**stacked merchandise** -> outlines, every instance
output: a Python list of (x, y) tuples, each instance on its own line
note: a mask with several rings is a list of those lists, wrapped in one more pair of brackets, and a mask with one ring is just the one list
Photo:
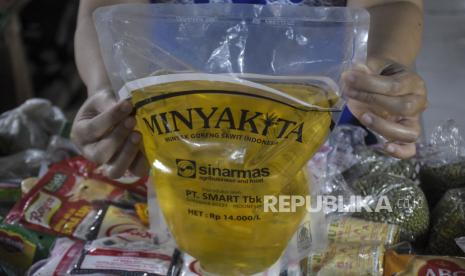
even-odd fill
[[(369, 208), (368, 212), (365, 208), (349, 210), (351, 206), (344, 206), (350, 213), (341, 215), (352, 219), (358, 218), (366, 224), (362, 231), (368, 235), (350, 243), (340, 240), (336, 243), (330, 243), (324, 253), (314, 253), (309, 256), (306, 263), (307, 275), (460, 275), (465, 273), (465, 236), (465, 204), (464, 149), (460, 132), (453, 121), (447, 121), (435, 130), (427, 144), (418, 145), (418, 155), (410, 160), (398, 160), (387, 156), (377, 149), (364, 145), (365, 130), (349, 127), (341, 127), (334, 132), (328, 148), (322, 152), (323, 158), (313, 160), (309, 165), (325, 167), (327, 172), (316, 176), (323, 184), (320, 194), (345, 195), (357, 195), (370, 198), (362, 203)], [(392, 239), (378, 240), (376, 244), (385, 248), (373, 247), (369, 224), (378, 223), (383, 226), (375, 227), (381, 232), (390, 225), (398, 227), (398, 236), (388, 235)], [(390, 208), (373, 212), (382, 197), (386, 198)], [(335, 235), (333, 229), (334, 225), (330, 221), (327, 232), (330, 237)], [(354, 228), (346, 225), (345, 230)]]
[[(440, 275), (439, 271), (459, 274), (465, 271), (464, 253), (465, 241), (465, 187), (460, 181), (463, 148), (459, 131), (451, 121), (438, 128), (427, 145), (419, 145), (419, 155), (413, 160), (399, 160), (386, 156), (380, 151), (364, 144), (364, 130), (351, 127), (338, 127), (325, 145), (309, 164), (314, 170), (312, 189), (315, 195), (359, 196), (370, 199), (362, 203), (370, 209), (375, 210), (380, 198), (386, 198), (391, 210), (382, 209), (378, 212), (353, 209), (349, 200), (342, 212), (326, 211), (322, 220), (318, 221), (318, 214), (309, 213), (280, 260), (267, 271), (268, 275), (405, 275)], [(198, 261), (190, 256), (177, 250), (172, 238), (166, 235), (166, 226), (157, 219), (152, 194), (147, 205), (146, 180), (129, 175), (117, 180), (107, 179), (95, 164), (77, 155), (77, 151), (66, 138), (55, 136), (62, 127), (56, 127), (47, 137), (44, 133), (42, 145), (31, 143), (39, 139), (25, 139), (33, 134), (21, 134), (28, 145), (23, 147), (14, 144), (15, 139), (2, 139), (10, 144), (5, 149), (17, 148), (15, 155), (29, 156), (27, 152), (39, 152), (38, 158), (20, 159), (26, 167), (5, 163), (11, 169), (4, 171), (0, 192), (0, 201), (4, 210), (0, 227), (0, 267), (3, 275), (69, 275), (75, 274), (108, 275), (177, 275), (190, 276), (202, 274)], [(293, 256), (292, 247), (298, 248), (306, 244), (312, 251), (303, 258)], [(324, 227), (316, 225), (323, 220)]]
[[(175, 246), (165, 244), (160, 246), (157, 236), (149, 231), (148, 226), (141, 221), (136, 212), (136, 207), (147, 201), (146, 179), (127, 175), (117, 180), (109, 179), (101, 174), (101, 169), (91, 162), (78, 155), (80, 151), (67, 139), (69, 127), (62, 112), (45, 100), (35, 99), (28, 101), (19, 107), (0, 115), (0, 165), (0, 275), (66, 275), (73, 273), (131, 274), (167, 275)], [(135, 267), (125, 266), (129, 263), (137, 263)]]
[[(47, 101), (34, 100), (0, 116), (0, 154), (0, 189), (0, 274), (11, 275), (210, 275), (204, 269), (218, 275), (248, 275), (269, 268), (258, 275), (457, 275), (465, 273), (463, 253), (465, 231), (465, 153), (459, 132), (451, 121), (439, 127), (427, 145), (419, 146), (419, 156), (410, 160), (398, 160), (365, 143), (365, 130), (352, 127), (331, 127), (336, 112), (341, 110), (339, 89), (336, 83), (348, 63), (347, 56), (359, 57), (362, 63), (366, 44), (368, 25), (367, 14), (355, 10), (279, 7), (252, 9), (248, 6), (233, 5), (225, 12), (224, 6), (212, 6), (212, 10), (168, 6), (152, 7), (126, 5), (98, 9), (95, 19), (109, 75), (120, 97), (131, 95), (147, 158), (153, 166), (150, 186), (147, 179), (129, 175), (117, 180), (104, 176), (100, 167), (82, 157), (66, 136), (64, 115)], [(274, 213), (264, 211), (266, 195), (302, 197), (298, 211)], [(341, 41), (337, 62), (321, 65), (323, 52), (310, 57), (317, 41), (333, 41), (337, 35)], [(338, 198), (337, 208), (330, 208), (327, 200), (321, 210), (305, 212), (303, 201), (308, 197), (318, 207), (318, 198)], [(213, 51), (187, 54), (205, 44), (205, 38), (212, 39)], [(264, 34), (276, 46), (264, 48), (253, 41)], [(269, 50), (269, 63), (254, 59)], [(154, 185), (159, 196), (160, 208), (156, 207)], [(237, 26), (237, 17), (220, 20), (233, 14), (243, 19)], [(336, 55), (324, 44), (332, 61)], [(310, 41), (297, 31), (314, 37)], [(308, 170), (303, 166), (313, 156)], [(166, 49), (183, 49), (181, 54)], [(332, 130), (329, 142), (321, 146)]]

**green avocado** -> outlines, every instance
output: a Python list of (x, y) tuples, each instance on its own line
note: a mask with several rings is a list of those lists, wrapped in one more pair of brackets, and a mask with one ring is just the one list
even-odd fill
[(381, 209), (380, 212), (369, 212), (363, 209), (359, 212), (355, 212), (353, 216), (372, 221), (381, 222), (400, 225), (401, 230), (400, 239), (403, 241), (414, 241), (422, 239), (427, 235), (429, 224), (429, 208), (423, 191), (411, 180), (400, 176), (387, 173), (377, 173), (368, 175), (349, 184), (356, 195), (367, 196), (371, 196), (375, 199), (368, 204), (373, 211), (378, 203), (378, 199), (382, 196), (386, 197), (392, 210)]

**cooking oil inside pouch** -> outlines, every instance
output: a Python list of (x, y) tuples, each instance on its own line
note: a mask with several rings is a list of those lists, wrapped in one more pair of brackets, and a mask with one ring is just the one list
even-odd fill
[(331, 111), (338, 101), (335, 85), (327, 85), (329, 81), (316, 78), (275, 77), (256, 75), (233, 76), (188, 73), (149, 77), (131, 82), (125, 86), (136, 109), (137, 128), (143, 136), (143, 150), (151, 166), (151, 174), (162, 210), (171, 231), (180, 249), (198, 259), (203, 270), (215, 275), (251, 275), (265, 270), (278, 260), (305, 214), (305, 206), (290, 210), (289, 205), (280, 210), (278, 201), (274, 206), (279, 212), (264, 209), (264, 196), (302, 196), (309, 195), (309, 183), (303, 167), (324, 142), (330, 130), (332, 120)]

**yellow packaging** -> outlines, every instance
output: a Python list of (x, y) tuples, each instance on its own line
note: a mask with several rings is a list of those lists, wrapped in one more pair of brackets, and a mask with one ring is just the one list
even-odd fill
[(109, 205), (106, 210), (98, 228), (96, 239), (106, 237), (110, 237), (121, 233), (130, 232), (143, 233), (147, 232), (147, 229), (142, 223), (136, 216), (136, 215), (129, 211), (112, 205)]
[(13, 266), (20, 271), (25, 271), (32, 265), (37, 249), (37, 245), (33, 243), (29, 238), (28, 240), (28, 235), (16, 232), (12, 229), (8, 229), (8, 225), (7, 227), (0, 227), (0, 261), (5, 261), (9, 264)]
[(134, 206), (138, 217), (145, 226), (148, 226), (149, 224), (149, 220), (148, 207), (146, 203), (136, 203)]
[(344, 217), (332, 220), (329, 226), (328, 233), (328, 241), (336, 243), (346, 242), (375, 243), (381, 243), (387, 245), (393, 244), (398, 241), (400, 228), (396, 225), (382, 223), (378, 223), (364, 220), (350, 217)]
[(305, 214), (305, 208), (297, 208), (296, 212), (280, 213), (264, 212), (263, 199), (264, 195), (309, 195), (308, 183), (303, 167), (324, 141), (330, 130), (331, 120), (331, 109), (338, 99), (334, 85), (325, 79), (270, 77), (254, 75), (244, 76), (232, 76), (188, 73), (151, 77), (128, 83), (125, 87), (131, 95), (136, 111), (137, 128), (142, 134), (145, 154), (152, 168), (152, 177), (161, 207), (169, 227), (181, 249), (198, 259), (204, 270), (217, 275), (247, 275), (265, 270), (279, 258)]
[(375, 276), (382, 275), (383, 268), (384, 246), (380, 245), (372, 244), (342, 243), (344, 244), (334, 244), (328, 247), (326, 251), (320, 254), (313, 254), (308, 257), (307, 266), (307, 276), (311, 276), (315, 275), (322, 276)]

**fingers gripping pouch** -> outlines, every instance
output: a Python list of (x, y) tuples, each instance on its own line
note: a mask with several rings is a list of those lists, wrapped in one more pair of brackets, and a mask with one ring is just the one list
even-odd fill
[(134, 106), (138, 132), (142, 133), (144, 154), (151, 165), (151, 177), (166, 221), (179, 247), (197, 259), (207, 274), (230, 275), (247, 275), (263, 271), (277, 261), (305, 215), (305, 207), (294, 208), (280, 213), (274, 199), (281, 195), (302, 197), (309, 194), (309, 185), (304, 166), (323, 143), (331, 129), (335, 115), (343, 107), (338, 84), (342, 72), (354, 62), (365, 62), (368, 16), (364, 11), (348, 9), (242, 5), (123, 5), (98, 9), (94, 16), (104, 59), (110, 79), (120, 98), (130, 97)]

